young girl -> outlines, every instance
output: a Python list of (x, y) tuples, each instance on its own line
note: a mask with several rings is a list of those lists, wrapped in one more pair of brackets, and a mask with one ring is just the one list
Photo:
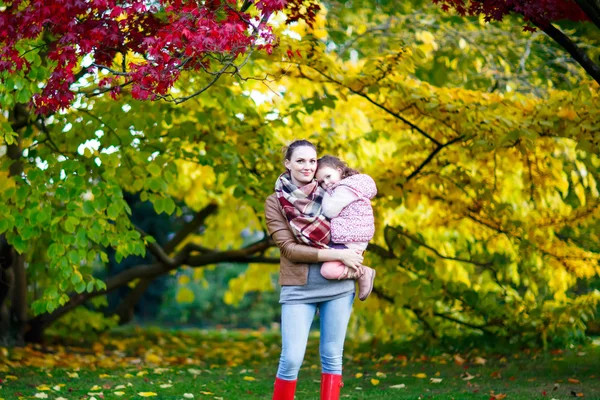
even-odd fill
[[(328, 247), (337, 248), (349, 248), (361, 253), (367, 248), (368, 243), (374, 235), (374, 217), (370, 200), (376, 195), (377, 191), (375, 183), (371, 177), (348, 167), (343, 161), (336, 157), (327, 155), (317, 161), (316, 179), (327, 192), (322, 200), (322, 213), (331, 220), (331, 242)], [(321, 267), (321, 275), (328, 279), (357, 279), (359, 286), (359, 298), (362, 302), (368, 297), (372, 290), (375, 276), (375, 270), (369, 267), (361, 266), (361, 271), (356, 271), (337, 261), (325, 262)]]

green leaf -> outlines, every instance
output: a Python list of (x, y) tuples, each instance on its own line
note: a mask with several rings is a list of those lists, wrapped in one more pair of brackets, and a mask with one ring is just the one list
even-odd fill
[(8, 221), (4, 218), (0, 218), (0, 234), (4, 233), (9, 227)]
[(65, 221), (64, 224), (64, 229), (69, 233), (74, 233), (76, 229), (76, 227), (79, 223), (79, 221), (77, 218), (69, 216)]
[(79, 294), (83, 293), (86, 289), (86, 283), (83, 281), (81, 281), (74, 285), (74, 287), (75, 291)]
[(107, 210), (107, 214), (110, 219), (116, 220), (118, 217), (120, 213), (122, 207), (121, 207), (119, 202), (112, 202), (108, 208)]
[(86, 215), (90, 215), (94, 214), (95, 211), (93, 203), (90, 201), (84, 201), (83, 204), (83, 210)]
[(147, 169), (150, 174), (154, 176), (160, 176), (162, 173), (162, 168), (158, 165), (156, 163), (152, 163), (148, 165)]
[(79, 264), (81, 260), (81, 259), (78, 252), (74, 250), (70, 250), (68, 253), (68, 257), (69, 261), (73, 264)]
[(164, 209), (166, 213), (170, 215), (175, 211), (176, 207), (175, 203), (172, 198), (168, 197), (166, 198), (165, 198), (163, 202), (164, 204)]
[(19, 254), (23, 254), (26, 250), (28, 246), (28, 244), (26, 240), (25, 240), (20, 236), (15, 236), (12, 240), (12, 244), (14, 248)]

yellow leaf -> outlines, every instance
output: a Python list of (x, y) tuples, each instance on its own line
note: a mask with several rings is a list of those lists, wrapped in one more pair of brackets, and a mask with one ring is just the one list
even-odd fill
[(137, 394), (142, 397), (153, 397), (157, 396), (157, 393), (153, 392), (141, 392)]
[(79, 378), (79, 376), (77, 372), (67, 372), (68, 377), (71, 378)]
[(372, 385), (376, 386), (377, 385), (381, 382), (380, 381), (376, 379), (372, 378), (370, 381)]
[(212, 395), (215, 393), (204, 391), (200, 391), (201, 394), (206, 395)]
[(145, 375), (149, 373), (146, 371), (140, 371), (135, 375), (140, 377)]
[(37, 386), (36, 389), (40, 391), (49, 391), (50, 389), (50, 387), (46, 385), (39, 385), (41, 386)]
[(427, 375), (424, 373), (420, 373), (416, 374), (414, 374), (411, 376), (421, 379), (427, 378)]
[(126, 378), (132, 378), (133, 376), (134, 375), (128, 373), (123, 376)]
[(145, 358), (146, 362), (157, 364), (161, 362), (162, 360), (162, 358), (155, 354), (148, 352), (150, 353), (146, 353)]
[(6, 379), (11, 380), (16, 380), (19, 378), (13, 375), (8, 375), (7, 374)]
[(254, 377), (248, 376), (244, 376), (243, 380), (250, 381), (255, 381), (256, 379)]
[(357, 378), (361, 378), (363, 377), (363, 373), (356, 373), (355, 377)]
[(377, 372), (376, 375), (377, 377), (381, 378), (385, 378), (387, 377), (385, 373), (381, 372)]
[(107, 374), (101, 374), (100, 373), (99, 378), (103, 379), (106, 378), (111, 377), (111, 375)]
[(126, 393), (122, 391), (117, 391), (113, 393), (117, 396), (122, 396)]
[(176, 295), (176, 301), (179, 303), (192, 303), (194, 300), (195, 296), (192, 290), (187, 287), (180, 287)]
[(95, 385), (89, 390), (94, 391), (100, 390), (103, 388), (99, 387), (101, 386)]

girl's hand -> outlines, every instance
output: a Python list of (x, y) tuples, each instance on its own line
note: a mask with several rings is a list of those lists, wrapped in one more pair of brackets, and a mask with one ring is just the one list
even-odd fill
[(360, 267), (363, 261), (363, 256), (361, 253), (357, 253), (355, 250), (349, 249), (339, 249), (340, 256), (339, 260), (343, 263), (348, 267), (358, 271), (360, 270)]

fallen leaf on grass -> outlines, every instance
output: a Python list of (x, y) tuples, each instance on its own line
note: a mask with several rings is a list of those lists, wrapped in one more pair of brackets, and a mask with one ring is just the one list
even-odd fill
[(508, 396), (505, 394), (499, 393), (501, 394), (496, 394), (491, 396), (490, 399), (491, 400), (502, 400), (506, 398)]
[(571, 395), (574, 397), (584, 397), (584, 393), (580, 392), (571, 391)]
[(392, 389), (402, 389), (406, 387), (406, 385), (404, 384), (396, 384), (398, 385), (393, 385), (388, 388)]
[(363, 377), (363, 373), (356, 373), (355, 375), (355, 379), (356, 377), (357, 379)]
[(474, 364), (482, 365), (485, 365), (487, 361), (487, 360), (481, 357), (476, 357), (474, 361), (473, 360)]
[(454, 361), (457, 365), (461, 365), (465, 363), (467, 361), (459, 355), (454, 355)]
[(416, 378), (423, 379), (427, 378), (427, 375), (424, 373), (419, 373), (411, 375)]
[(255, 381), (256, 379), (256, 378), (249, 376), (244, 376), (243, 380), (248, 381)]
[(194, 398), (194, 395), (190, 393), (186, 393), (182, 396), (185, 398), (189, 398), (188, 399)]
[(468, 371), (464, 373), (462, 379), (466, 381), (468, 381), (475, 378), (475, 376), (470, 374)]
[(152, 397), (157, 396), (157, 393), (153, 392), (141, 392), (137, 394), (142, 397)]
[(441, 378), (430, 378), (431, 383), (441, 383), (443, 379)]
[(40, 392), (41, 393), (36, 393), (34, 396), (35, 398), (46, 399), (48, 398), (48, 395), (46, 393)]
[(377, 371), (376, 376), (381, 378), (385, 378), (388, 376), (384, 373), (382, 372), (378, 372)]
[(577, 384), (581, 382), (577, 379), (573, 378), (568, 378), (568, 382), (573, 384)]
[(370, 381), (372, 385), (376, 386), (377, 385), (381, 382), (380, 381), (376, 379), (372, 378)]

